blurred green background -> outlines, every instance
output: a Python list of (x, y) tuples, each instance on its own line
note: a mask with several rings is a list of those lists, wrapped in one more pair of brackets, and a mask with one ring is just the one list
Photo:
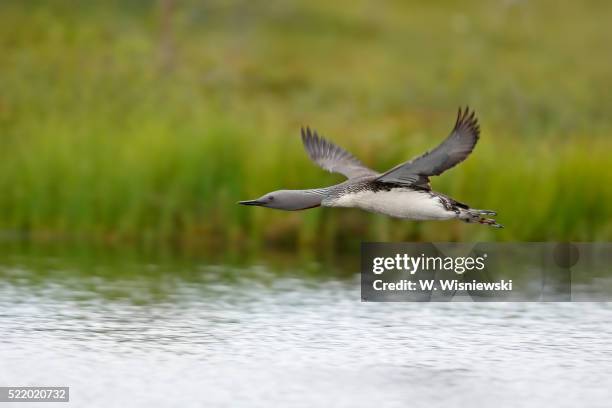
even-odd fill
[[(364, 240), (592, 241), (612, 239), (612, 190), (611, 153), (612, 59), (612, 3), (604, 1), (559, 2), (551, 1), (374, 2), (286, 1), (4, 1), (0, 3), (0, 224), (3, 236), (42, 240), (74, 240), (149, 247), (257, 249), (261, 247), (355, 249)], [(343, 178), (324, 172), (309, 161), (298, 138), (300, 125), (310, 125), (360, 158), (366, 164), (381, 171), (437, 145), (450, 132), (458, 106), (468, 104), (478, 111), (483, 138), (468, 161), (432, 181), (433, 188), (478, 208), (497, 209), (503, 231), (459, 222), (417, 222), (397, 220), (349, 209), (317, 209), (301, 212), (283, 212), (235, 205), (238, 200), (255, 198), (270, 190), (310, 188), (338, 183)]]

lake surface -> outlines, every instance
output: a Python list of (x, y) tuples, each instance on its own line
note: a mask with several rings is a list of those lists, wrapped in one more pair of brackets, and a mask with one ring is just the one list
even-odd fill
[(144, 257), (86, 255), (68, 258), (63, 254), (44, 254), (4, 251), (0, 259), (0, 385), (70, 386), (70, 406), (87, 407), (271, 407), (311, 407), (316, 406), (361, 407), (449, 406), (496, 407), (609, 407), (612, 395), (612, 305), (605, 303), (360, 303), (359, 277), (350, 270), (324, 266), (312, 260), (298, 266), (290, 260), (271, 265), (266, 261), (243, 261), (231, 266), (202, 259), (150, 262)]

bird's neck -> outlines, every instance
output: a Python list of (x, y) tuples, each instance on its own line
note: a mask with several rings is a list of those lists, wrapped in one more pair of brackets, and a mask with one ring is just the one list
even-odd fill
[(295, 208), (295, 210), (303, 210), (312, 208), (320, 206), (322, 201), (327, 195), (329, 191), (330, 187), (320, 188), (300, 190), (292, 190), (299, 195), (299, 208)]

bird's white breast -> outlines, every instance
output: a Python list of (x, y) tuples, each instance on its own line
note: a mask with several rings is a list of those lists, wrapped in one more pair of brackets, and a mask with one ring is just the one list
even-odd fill
[(348, 193), (328, 202), (323, 202), (323, 205), (333, 207), (354, 207), (399, 218), (403, 218), (417, 220), (441, 220), (455, 218), (456, 214), (452, 211), (446, 209), (437, 197), (433, 196), (427, 192), (417, 191), (406, 188), (396, 188), (388, 191), (378, 191), (364, 190), (352, 193)]

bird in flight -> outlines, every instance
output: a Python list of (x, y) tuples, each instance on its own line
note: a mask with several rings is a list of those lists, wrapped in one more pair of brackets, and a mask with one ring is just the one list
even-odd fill
[(329, 187), (301, 190), (280, 190), (268, 193), (257, 199), (238, 202), (243, 205), (258, 206), (283, 210), (303, 210), (321, 206), (326, 207), (353, 207), (402, 219), (419, 220), (442, 220), (459, 219), (469, 223), (478, 223), (497, 228), (504, 228), (491, 217), (496, 215), (495, 211), (475, 209), (443, 194), (431, 190), (429, 177), (439, 175), (466, 159), (474, 148), (479, 138), (480, 130), (476, 114), (467, 107), (465, 110), (459, 109), (455, 124), (449, 136), (434, 149), (395, 167), (381, 174), (365, 166), (349, 152), (325, 139), (309, 128), (302, 128), (301, 135), (304, 146), (311, 160), (327, 171), (343, 174), (348, 180)]

